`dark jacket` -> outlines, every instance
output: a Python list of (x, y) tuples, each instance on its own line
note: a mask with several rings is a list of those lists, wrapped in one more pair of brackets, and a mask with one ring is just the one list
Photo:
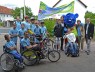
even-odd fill
[(86, 31), (87, 25), (86, 23), (84, 27), (85, 31), (85, 38), (91, 39), (89, 38), (92, 37), (93, 39), (94, 29), (94, 24), (90, 23), (88, 27), (88, 31), (86, 35)]
[(62, 37), (63, 28), (61, 24), (57, 24), (54, 28), (54, 35), (57, 37)]

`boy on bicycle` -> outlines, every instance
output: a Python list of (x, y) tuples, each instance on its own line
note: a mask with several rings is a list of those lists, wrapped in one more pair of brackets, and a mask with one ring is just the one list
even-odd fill
[(39, 45), (37, 44), (31, 45), (30, 42), (29, 37), (29, 33), (26, 31), (25, 30), (24, 37), (21, 41), (21, 45), (26, 49), (31, 49), (35, 51), (39, 51), (41, 56), (44, 58), (44, 56), (42, 52), (41, 53), (41, 49)]

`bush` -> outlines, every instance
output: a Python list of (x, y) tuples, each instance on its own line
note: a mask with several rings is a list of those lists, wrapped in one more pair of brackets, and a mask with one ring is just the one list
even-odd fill
[(3, 26), (3, 22), (0, 22), (0, 26)]
[(47, 31), (49, 32), (50, 36), (53, 36), (53, 32), (54, 26), (56, 22), (56, 20), (54, 19), (45, 19), (44, 21), (45, 23), (46, 28), (47, 26)]

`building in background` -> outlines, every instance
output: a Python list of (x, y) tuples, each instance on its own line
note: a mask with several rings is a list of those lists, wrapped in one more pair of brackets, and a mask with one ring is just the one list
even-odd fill
[(70, 2), (71, 1), (75, 1), (74, 8), (74, 13), (78, 13), (79, 15), (79, 17), (77, 19), (81, 20), (82, 23), (85, 23), (85, 18), (84, 17), (87, 10), (87, 5), (86, 4), (81, 1), (83, 0), (59, 0), (53, 7), (61, 6), (62, 5)]
[(4, 22), (4, 26), (10, 27), (10, 22), (14, 20), (13, 16), (12, 15), (12, 9), (2, 6), (0, 6), (0, 21), (3, 22)]

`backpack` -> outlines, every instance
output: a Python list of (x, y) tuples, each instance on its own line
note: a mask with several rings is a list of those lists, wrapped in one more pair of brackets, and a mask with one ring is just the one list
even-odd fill
[(72, 42), (73, 48), (69, 48), (69, 53), (70, 53), (72, 57), (78, 57), (79, 55), (79, 50), (77, 45), (77, 47), (76, 49), (73, 43)]

